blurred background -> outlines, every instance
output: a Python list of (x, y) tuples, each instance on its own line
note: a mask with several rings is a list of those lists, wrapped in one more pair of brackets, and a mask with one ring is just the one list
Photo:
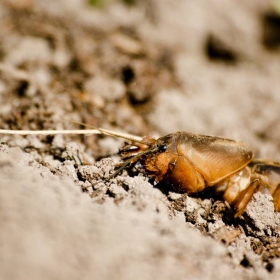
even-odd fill
[[(181, 130), (204, 134), (217, 135), (244, 141), (251, 145), (257, 156), (279, 160), (280, 127), (279, 123), (280, 85), (280, 30), (279, 1), (212, 1), (100, 0), (57, 0), (53, 1), (27, 0), (2, 0), (1, 5), (0, 37), (1, 71), (0, 81), (1, 127), (15, 129), (35, 129), (68, 128), (72, 124), (61, 122), (62, 118), (83, 122), (90, 125), (114, 129), (136, 134), (157, 136)], [(100, 149), (93, 148), (94, 140), (86, 140), (85, 146), (93, 150), (93, 155), (98, 156)], [(113, 146), (112, 142), (103, 144), (105, 154)]]
[[(220, 0), (36, 0), (0, 0), (0, 128), (37, 130), (85, 128), (68, 120), (142, 136), (158, 137), (180, 130), (229, 138), (242, 141), (251, 147), (257, 157), (280, 162), (280, 1)], [(229, 219), (227, 207), (222, 201), (212, 197), (192, 197), (176, 193), (164, 193), (150, 184), (144, 175), (130, 177), (126, 173), (106, 183), (101, 181), (115, 168), (112, 158), (99, 159), (116, 153), (123, 144), (123, 140), (99, 136), (0, 136), (0, 278), (7, 279), (238, 279), (279, 279), (280, 271), (279, 215), (274, 212), (271, 198), (253, 199), (252, 206), (239, 220)], [(85, 187), (92, 190), (90, 194), (80, 191)]]

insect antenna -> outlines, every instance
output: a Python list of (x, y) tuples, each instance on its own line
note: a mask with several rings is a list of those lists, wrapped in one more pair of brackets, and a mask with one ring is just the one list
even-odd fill
[(90, 128), (98, 130), (100, 133), (104, 135), (116, 137), (140, 143), (146, 145), (150, 147), (151, 146), (151, 142), (145, 141), (142, 137), (125, 133), (120, 132), (116, 132), (109, 130), (92, 126), (81, 122), (78, 122), (70, 120), (64, 119), (66, 121), (81, 125), (85, 126), (86, 127), (90, 127)]
[(157, 149), (157, 146), (151, 147), (154, 145), (154, 141), (146, 141), (141, 137), (124, 133), (107, 130), (102, 128), (98, 128), (84, 123), (68, 120), (64, 120), (67, 121), (77, 124), (92, 128), (98, 130), (101, 134), (120, 138), (132, 141), (133, 142), (140, 143), (145, 145), (149, 147), (144, 151), (139, 153), (123, 162), (122, 164), (114, 173), (104, 180), (106, 182), (113, 178), (128, 166), (134, 163), (139, 160), (142, 156), (148, 153), (152, 152)]
[(134, 163), (139, 160), (142, 156), (148, 153), (155, 151), (157, 148), (158, 147), (153, 147), (155, 148), (144, 150), (146, 151), (141, 152), (138, 154), (127, 160), (111, 175), (109, 177), (105, 179), (105, 183), (106, 182), (113, 178), (128, 166)]

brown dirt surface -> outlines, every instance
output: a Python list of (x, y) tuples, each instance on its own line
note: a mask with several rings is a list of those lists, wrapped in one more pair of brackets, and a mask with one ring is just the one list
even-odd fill
[[(2, 0), (0, 6), (0, 129), (75, 129), (84, 127), (67, 120), (143, 136), (156, 137), (181, 130), (224, 137), (242, 141), (251, 147), (256, 157), (280, 162), (280, 125), (279, 118), (280, 96), (280, 16), (273, 1), (209, 1), (135, 0), (128, 1), (44, 0)], [(102, 136), (50, 135), (46, 136), (0, 136), (0, 279), (258, 279), (280, 279), (280, 213), (275, 212), (270, 195), (256, 193), (241, 217), (234, 220), (232, 210), (214, 193), (191, 196), (170, 191), (152, 184), (144, 174), (131, 175), (125, 170), (117, 176), (108, 180), (120, 158), (117, 152), (123, 145), (124, 140)]]

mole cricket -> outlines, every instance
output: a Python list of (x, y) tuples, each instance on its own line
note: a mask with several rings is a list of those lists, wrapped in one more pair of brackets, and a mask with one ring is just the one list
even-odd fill
[(213, 188), (215, 192), (223, 194), (223, 198), (231, 207), (235, 213), (235, 217), (239, 217), (244, 211), (255, 192), (259, 191), (270, 194), (273, 198), (275, 211), (280, 211), (280, 163), (254, 159), (252, 150), (244, 143), (224, 138), (213, 136), (202, 135), (186, 132), (180, 132), (172, 133), (157, 139), (115, 132), (99, 128), (85, 130), (39, 131), (26, 131), (0, 130), (0, 134), (19, 134), (23, 135), (32, 134), (99, 134), (122, 138), (130, 141), (131, 143), (122, 148), (119, 152), (123, 161), (120, 166), (107, 180), (111, 179), (123, 170), (134, 166), (138, 172), (142, 172), (146, 176), (154, 180), (156, 183), (163, 182), (170, 186), (177, 191), (189, 194), (193, 194), (201, 192), (207, 188)]

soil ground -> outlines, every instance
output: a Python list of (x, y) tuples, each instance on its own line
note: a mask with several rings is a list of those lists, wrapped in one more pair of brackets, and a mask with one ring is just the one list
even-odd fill
[[(251, 147), (256, 157), (280, 162), (280, 127), (279, 116), (280, 94), (280, 17), (273, 2), (255, 1), (183, 1), (159, 0), (131, 1), (33, 0), (2, 0), (0, 6), (0, 129), (75, 129), (83, 127), (67, 120), (143, 136), (156, 137), (181, 130), (224, 137), (242, 141)], [(123, 140), (102, 136), (14, 136), (0, 135), (0, 279), (234, 279), (280, 279), (280, 214), (274, 212), (271, 196), (256, 193), (241, 217), (235, 220), (231, 212), (221, 199), (212, 194), (192, 196), (163, 190), (151, 184), (144, 173), (133, 177), (125, 171), (109, 181), (104, 181), (113, 171), (115, 164), (121, 161), (117, 150), (123, 146)]]

